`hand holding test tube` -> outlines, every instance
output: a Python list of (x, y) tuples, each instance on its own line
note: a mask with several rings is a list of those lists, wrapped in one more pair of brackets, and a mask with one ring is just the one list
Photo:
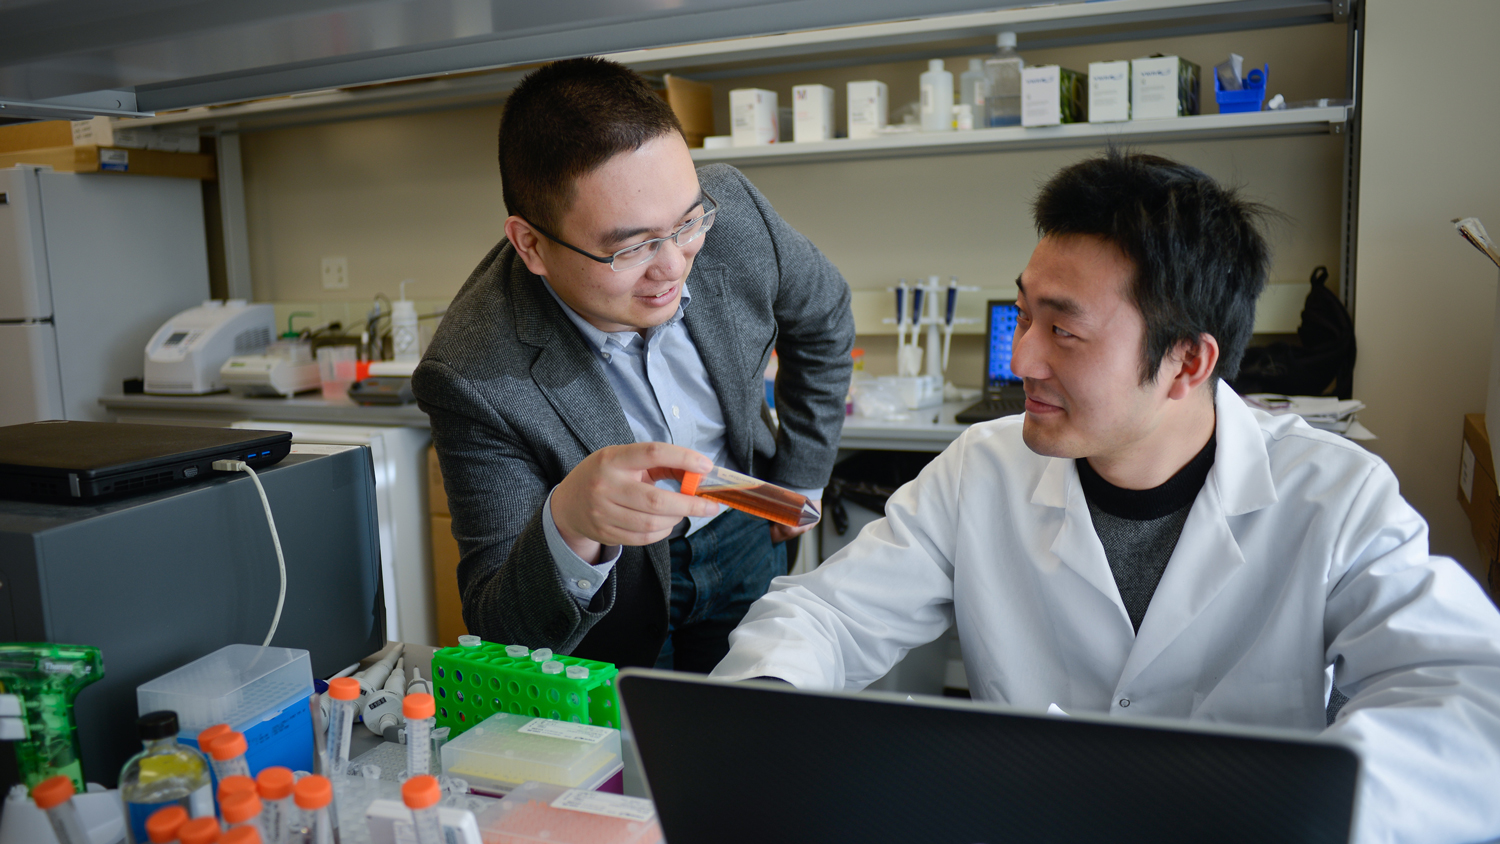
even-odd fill
[(683, 473), (682, 492), (715, 501), (756, 516), (791, 527), (802, 527), (816, 523), (820, 518), (820, 512), (805, 495), (715, 465), (710, 472), (702, 474), (690, 472)]

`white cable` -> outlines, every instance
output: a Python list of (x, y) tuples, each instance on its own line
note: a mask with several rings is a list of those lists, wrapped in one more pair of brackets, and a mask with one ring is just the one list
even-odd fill
[(287, 577), (283, 552), (268, 499), (256, 472), (243, 461), (233, 460), (222, 460), (213, 462), (213, 468), (222, 471), (243, 471), (249, 475), (257, 490), (264, 509), (277, 557), (280, 576), (280, 589), (271, 627), (261, 647), (269, 646), (279, 625), (286, 595)]

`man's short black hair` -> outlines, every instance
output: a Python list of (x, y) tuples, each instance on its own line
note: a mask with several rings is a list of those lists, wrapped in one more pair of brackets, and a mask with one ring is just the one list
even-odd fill
[(1131, 294), (1145, 321), (1141, 384), (1153, 382), (1164, 356), (1182, 341), (1193, 341), (1206, 332), (1218, 342), (1220, 355), (1213, 376), (1230, 380), (1236, 375), (1253, 328), (1256, 302), (1266, 282), (1271, 252), (1259, 227), (1271, 211), (1222, 186), (1200, 170), (1161, 157), (1114, 149), (1061, 170), (1043, 187), (1032, 208), (1040, 236), (1093, 235), (1115, 245), (1131, 262), (1135, 271)]
[(503, 111), (499, 134), (499, 160), (504, 201), (509, 214), (519, 216), (554, 233), (573, 200), (576, 180), (618, 153), (632, 151), (658, 137), (673, 132), (682, 134), (680, 123), (664, 99), (641, 76), (620, 64), (591, 57), (553, 62), (527, 75), (510, 95)]

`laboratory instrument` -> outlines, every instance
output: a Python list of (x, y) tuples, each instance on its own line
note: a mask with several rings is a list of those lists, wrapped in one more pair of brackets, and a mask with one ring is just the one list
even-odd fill
[(178, 742), (179, 725), (177, 714), (171, 711), (151, 711), (137, 719), (137, 730), (144, 749), (126, 762), (119, 776), (121, 798), (126, 810), (129, 841), (139, 844), (148, 840), (145, 823), (153, 813), (169, 805), (180, 805), (195, 817), (215, 815), (209, 765), (199, 751)]
[(276, 337), (273, 306), (269, 304), (250, 304), (244, 300), (208, 300), (199, 306), (185, 310), (168, 319), (147, 342), (145, 349), (145, 391), (152, 394), (183, 395), (208, 394), (226, 389), (220, 370), (231, 356), (262, 353)]
[(957, 276), (950, 276), (947, 294), (943, 327), (943, 339), (941, 367), (944, 374), (948, 366), (957, 300), (957, 295), (959, 291)]
[(316, 352), (322, 395), (325, 400), (336, 401), (346, 400), (349, 388), (358, 378), (357, 347), (353, 345), (322, 346)]
[[(437, 694), (438, 706), (434, 743), (448, 731), (455, 739), (494, 711), (529, 712), (575, 723), (618, 727), (620, 717), (614, 688), (615, 666), (609, 663), (547, 653), (537, 662), (532, 655), (509, 657), (505, 647), (488, 641), (475, 648), (450, 647), (437, 650), (432, 657), (433, 684)], [(586, 678), (570, 678), (566, 675), (542, 674), (541, 663), (553, 658), (567, 666), (581, 666), (589, 670)], [(473, 693), (479, 686), (486, 690), (482, 697)]]
[(1021, 99), (1022, 71), (1026, 64), (1016, 51), (1016, 33), (1006, 31), (997, 34), (997, 52), (985, 61), (984, 68), (988, 84), (985, 105), (985, 125), (990, 127), (1013, 126), (1021, 124)]
[(724, 504), (750, 514), (792, 527), (800, 527), (816, 523), (820, 517), (819, 511), (805, 495), (716, 465), (710, 472), (704, 474), (685, 472), (681, 487), (683, 494), (694, 495)]
[(294, 787), (294, 802), (302, 812), (295, 829), (290, 833), (291, 840), (311, 844), (333, 844), (333, 830), (330, 806), (333, 800), (333, 788), (330, 780), (320, 775), (310, 774), (297, 781)]
[(397, 741), (397, 732), (403, 721), (401, 713), (402, 701), (406, 686), (403, 660), (398, 658), (383, 687), (365, 697), (360, 710), (362, 722), (365, 728), (375, 735), (383, 737), (388, 741)]
[(953, 127), (954, 81), (952, 73), (946, 70), (942, 59), (930, 59), (927, 71), (921, 74), (919, 79), (921, 124), (923, 132), (944, 132), (951, 131)]
[(432, 688), (430, 680), (421, 676), (420, 668), (412, 668), (413, 677), (408, 683), (405, 690), (405, 695), (409, 696), (413, 694), (431, 694)]
[(248, 746), (245, 737), (242, 733), (232, 730), (213, 737), (207, 750), (210, 757), (215, 775), (221, 782), (229, 777), (250, 777), (250, 770), (245, 756)]
[(309, 344), (299, 340), (280, 340), (273, 343), (261, 354), (231, 356), (221, 367), (220, 375), (226, 387), (234, 394), (244, 396), (273, 396), (290, 397), (296, 394), (318, 388), (321, 382), (319, 369)]
[(149, 817), (145, 825), (148, 839), (153, 844), (169, 844), (178, 840), (178, 834), (180, 827), (190, 819), (186, 809), (179, 805), (171, 805), (156, 811)]
[(0, 426), (52, 419), (108, 421), (109, 413), (99, 403), (99, 397), (120, 392), (123, 380), (142, 376), (141, 353), (156, 325), (210, 296), (202, 185), (193, 179), (56, 172), (40, 166), (20, 165), (0, 170), (0, 290)]
[(257, 792), (263, 804), (262, 827), (268, 844), (286, 844), (293, 806), (292, 798), (295, 779), (292, 770), (279, 766), (263, 769), (256, 777)]
[(500, 802), (481, 813), (476, 819), (485, 841), (544, 841), (550, 844), (659, 844), (663, 839), (654, 806), (649, 799), (575, 789), (531, 781), (515, 789)]
[(349, 756), (352, 726), (360, 690), (360, 682), (352, 678), (345, 677), (331, 680), (328, 685), (327, 696), (331, 698), (328, 724), (327, 749), (329, 770), (335, 775), (341, 775), (346, 772)]
[(93, 844), (77, 808), (72, 799), (76, 791), (70, 776), (60, 774), (44, 780), (31, 791), (37, 806), (45, 812), (59, 844)]
[(42, 643), (11, 642), (0, 644), (0, 688), (18, 699), (22, 736), (14, 745), (21, 783), (31, 788), (57, 775), (66, 775), (79, 793), (86, 788), (81, 762), (80, 744), (74, 707), (76, 697), (81, 690), (105, 676), (100, 650), (91, 646)]
[[(911, 293), (911, 308), (910, 319), (912, 326), (912, 341), (906, 352), (905, 370), (902, 374), (912, 376), (918, 375), (923, 357), (921, 348), (918, 344), (920, 337), (920, 327), (924, 319), (923, 308), (925, 292), (920, 282), (913, 286)], [(933, 356), (928, 355), (929, 362)]]
[(620, 752), (620, 733), (617, 729), (499, 711), (443, 745), (440, 764), (446, 776), (464, 779), (474, 792), (502, 796), (527, 781), (546, 782), (571, 787), (619, 793), (623, 786), (623, 762)]
[(908, 291), (907, 282), (903, 277), (899, 282), (896, 288), (895, 322), (897, 330), (897, 358), (898, 374), (904, 374), (906, 356), (905, 351), (905, 305)]
[(408, 693), (404, 699), (402, 704), (406, 727), (407, 775), (412, 776), (431, 773), (431, 736), (435, 721), (436, 705), (432, 695), (423, 693)]
[(410, 777), (402, 786), (401, 790), (403, 802), (411, 813), (413, 830), (416, 844), (444, 844), (444, 838), (437, 805), (442, 795), (441, 788), (436, 778), (426, 773)]

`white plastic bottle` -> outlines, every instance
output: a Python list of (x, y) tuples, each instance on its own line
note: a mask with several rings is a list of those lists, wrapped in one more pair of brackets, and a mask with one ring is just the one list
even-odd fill
[(405, 287), (409, 280), (400, 283), (401, 298), (392, 303), (391, 330), (393, 355), (394, 361), (415, 363), (420, 360), (421, 355), (418, 318), (414, 302), (406, 298)]
[(984, 112), (988, 89), (988, 78), (985, 71), (983, 59), (970, 58), (967, 69), (959, 78), (959, 103), (971, 106), (978, 125), (983, 125), (987, 118)]
[(932, 59), (929, 63), (929, 70), (920, 75), (921, 109), (921, 123), (923, 132), (942, 132), (951, 131), (953, 126), (954, 82), (953, 75), (944, 69), (942, 59)]
[(988, 84), (985, 106), (985, 124), (992, 127), (1021, 125), (1021, 72), (1025, 65), (1024, 60), (1015, 52), (1016, 38), (1015, 32), (1000, 32), (997, 37), (998, 52), (983, 63)]

